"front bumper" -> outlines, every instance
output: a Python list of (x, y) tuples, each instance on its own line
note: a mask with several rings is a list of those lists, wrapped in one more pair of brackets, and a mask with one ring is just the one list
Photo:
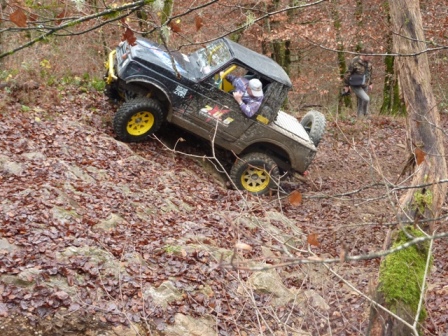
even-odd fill
[(115, 73), (115, 66), (114, 62), (116, 54), (116, 50), (114, 50), (109, 53), (108, 60), (105, 64), (105, 65), (107, 69), (107, 74), (106, 83), (109, 84), (110, 84), (118, 79)]

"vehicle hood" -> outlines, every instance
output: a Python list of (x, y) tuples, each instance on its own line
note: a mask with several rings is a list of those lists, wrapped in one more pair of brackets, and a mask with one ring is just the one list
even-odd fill
[(187, 61), (188, 59), (182, 53), (175, 51), (168, 52), (166, 48), (154, 42), (144, 38), (140, 38), (136, 41), (136, 45), (131, 48), (132, 57), (140, 62), (153, 64), (163, 68), (173, 73), (179, 73), (184, 76), (188, 76), (190, 72), (189, 65)]

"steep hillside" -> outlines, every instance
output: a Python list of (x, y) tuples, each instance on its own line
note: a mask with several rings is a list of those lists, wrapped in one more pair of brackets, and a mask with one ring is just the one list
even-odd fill
[[(387, 194), (384, 184), (396, 182), (405, 163), (405, 120), (376, 117), (356, 122), (350, 117), (328, 116), (328, 130), (305, 182), (286, 181), (281, 185), (282, 193), (259, 198), (226, 188), (225, 174), (219, 174), (207, 160), (173, 152), (155, 139), (129, 145), (114, 140), (111, 125), (114, 109), (99, 93), (78, 91), (75, 87), (61, 90), (30, 85), (0, 90), (0, 192), (0, 315), (3, 335), (188, 335), (322, 335), (331, 332), (335, 335), (361, 335), (367, 324), (369, 303), (357, 290), (369, 295), (376, 278), (379, 259), (340, 263), (341, 251), (349, 255), (364, 255), (381, 250), (389, 226), (393, 224), (397, 194)], [(427, 335), (438, 335), (446, 326), (447, 282), (446, 241), (437, 241), (428, 299), (429, 317), (425, 325)], [(209, 144), (169, 128), (157, 135), (166, 144), (178, 143), (176, 149), (198, 156), (204, 155)], [(289, 193), (299, 191), (303, 202), (290, 202)], [(329, 259), (328, 268), (320, 263), (321, 259)]]

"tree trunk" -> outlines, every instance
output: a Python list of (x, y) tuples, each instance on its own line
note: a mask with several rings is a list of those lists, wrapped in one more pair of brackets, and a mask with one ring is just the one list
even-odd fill
[[(279, 65), (283, 67), (287, 74), (290, 75), (291, 55), (290, 50), (290, 40), (281, 40), (275, 39), (269, 42), (263, 40), (262, 46), (262, 50), (266, 55), (270, 48), (271, 54), (271, 58), (275, 60)], [(272, 20), (268, 17), (265, 22), (265, 29), (270, 35), (271, 31), (279, 29), (279, 23), (276, 19)], [(267, 12), (272, 12), (277, 10), (280, 4), (280, 0), (275, 0), (270, 4), (263, 2)], [(286, 98), (282, 106), (286, 105), (288, 101), (288, 98)]]
[[(395, 57), (389, 55), (384, 58), (385, 70), (385, 77), (383, 91), (383, 101), (382, 105), (380, 109), (380, 114), (385, 115), (406, 115), (406, 110), (405, 105), (401, 96), (400, 93), (397, 75), (396, 76), (395, 69)], [(393, 44), (392, 31), (390, 31), (387, 39), (387, 43), (386, 48), (387, 54), (391, 54), (393, 49)], [(391, 25), (390, 10), (388, 4), (385, 5), (387, 12), (387, 19), (389, 26)]]
[[(421, 291), (423, 284), (429, 248), (429, 241), (423, 244), (415, 245), (389, 255), (383, 260), (380, 266), (377, 289), (373, 299), (381, 305), (391, 311), (412, 326), (418, 310)], [(411, 328), (398, 320), (390, 314), (372, 305), (370, 313), (370, 321), (369, 328), (366, 334), (377, 336), (391, 336), (412, 335)], [(393, 248), (402, 245), (410, 240), (408, 236), (419, 237), (423, 236), (422, 232), (412, 227), (407, 227), (402, 231), (395, 231)], [(421, 309), (417, 318), (419, 322), (423, 321), (426, 316), (426, 309)]]
[(359, 52), (364, 46), (364, 44), (362, 40), (363, 38), (362, 34), (361, 34), (364, 28), (363, 9), (363, 0), (356, 0), (354, 17), (355, 15), (355, 20), (357, 23), (356, 38), (357, 44), (355, 50)]
[[(290, 58), (290, 49), (289, 51), (290, 40), (276, 39), (271, 42), (272, 52), (271, 56), (278, 64), (282, 66), (285, 71), (289, 74)], [(268, 17), (269, 23), (268, 22), (269, 31), (267, 32), (271, 32), (271, 30), (278, 30), (280, 25), (276, 19), (272, 20), (271, 21)], [(280, 0), (273, 0), (272, 5), (268, 5), (267, 9), (269, 13), (270, 12), (278, 10), (280, 4)]]
[[(409, 190), (400, 201), (402, 211), (400, 221), (419, 218), (431, 219), (439, 215), (444, 201), (447, 188), (445, 184), (437, 184), (440, 180), (446, 178), (447, 171), (443, 143), (443, 133), (440, 127), (440, 117), (436, 101), (432, 90), (428, 59), (426, 53), (415, 56), (397, 58), (399, 78), (404, 99), (409, 115), (407, 122), (409, 138), (408, 142), (412, 152), (417, 158), (415, 171), (412, 183), (415, 186), (434, 182), (432, 186)], [(426, 47), (425, 42), (419, 42), (425, 40), (418, 0), (390, 0), (392, 20), (397, 34), (394, 35), (394, 46), (397, 53), (404, 54), (414, 54), (424, 51)], [(432, 195), (432, 200), (419, 205), (418, 194), (425, 195)]]
[[(288, 73), (291, 77), (294, 76), (300, 77), (301, 73), (301, 65), (302, 57), (301, 48), (295, 48), (295, 49), (292, 55), (289, 46), (292, 40), (288, 40), (288, 51), (289, 53), (287, 61), (288, 61)], [(296, 14), (297, 16), (298, 10), (296, 9), (291, 9), (287, 11), (288, 18), (288, 22), (295, 24), (297, 19)], [(297, 0), (289, 0), (289, 7), (293, 7), (297, 5)]]
[[(339, 0), (336, 0), (332, 5), (331, 11), (331, 15), (333, 20), (333, 25), (335, 29), (337, 46), (338, 53), (337, 54), (337, 60), (340, 78), (342, 83), (344, 75), (347, 70), (345, 55), (343, 51), (344, 49), (344, 40), (341, 31), (342, 27), (341, 20), (339, 13)], [(340, 111), (343, 106), (352, 108), (352, 100), (350, 96), (343, 96), (339, 95), (338, 106), (338, 111)], [(342, 85), (338, 86), (338, 90), (342, 90)]]
[[(421, 219), (432, 220), (439, 216), (445, 197), (447, 189), (446, 184), (437, 183), (442, 179), (446, 179), (447, 171), (443, 142), (443, 134), (440, 128), (440, 118), (437, 106), (430, 83), (431, 79), (427, 55), (423, 52), (426, 48), (420, 11), (418, 0), (389, 0), (390, 11), (394, 32), (394, 50), (401, 55), (396, 61), (399, 69), (399, 79), (408, 114), (407, 124), (409, 137), (408, 144), (415, 159), (415, 170), (413, 174), (412, 184), (416, 188), (409, 189), (400, 200), (398, 219), (401, 228), (404, 232), (403, 222), (413, 222), (418, 226)], [(390, 292), (381, 281), (382, 274), (389, 271), (390, 264), (385, 258), (380, 267), (380, 281), (377, 290), (377, 296), (383, 295), (383, 305), (412, 325), (417, 314), (416, 308), (408, 302), (415, 302), (417, 293), (411, 292), (410, 288), (421, 287), (421, 283), (417, 283), (420, 277), (416, 277), (403, 283), (399, 281), (401, 295), (397, 297), (386, 296)], [(397, 320), (390, 317), (385, 317), (374, 313), (369, 330), (369, 335), (381, 335), (406, 336), (412, 334), (409, 328)], [(423, 227), (427, 233), (432, 233), (436, 227), (433, 221), (431, 225)], [(414, 232), (406, 230), (411, 236), (415, 236)], [(428, 251), (423, 250), (425, 260)], [(418, 185), (428, 185), (422, 188)], [(412, 54), (416, 56), (404, 56)]]

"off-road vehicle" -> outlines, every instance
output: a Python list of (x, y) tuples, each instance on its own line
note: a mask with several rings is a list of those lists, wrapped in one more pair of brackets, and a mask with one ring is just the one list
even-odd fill
[[(303, 174), (315, 156), (317, 148), (325, 129), (325, 117), (318, 111), (309, 111), (299, 122), (295, 117), (280, 110), (292, 85), (290, 79), (281, 66), (271, 59), (226, 38), (220, 38), (188, 54), (170, 51), (153, 41), (143, 38), (138, 38), (133, 42), (125, 41), (109, 54), (106, 79), (107, 83), (106, 94), (110, 97), (124, 100), (114, 117), (113, 126), (118, 139), (125, 142), (141, 141), (160, 129), (164, 122), (168, 122), (210, 141), (214, 144), (234, 154), (235, 160), (230, 170), (230, 177), (236, 187), (258, 195), (267, 193), (271, 188), (275, 188), (282, 173)], [(241, 111), (232, 95), (233, 85), (224, 77), (230, 74), (258, 79), (263, 83), (264, 99), (257, 114), (252, 118), (247, 118)]]

